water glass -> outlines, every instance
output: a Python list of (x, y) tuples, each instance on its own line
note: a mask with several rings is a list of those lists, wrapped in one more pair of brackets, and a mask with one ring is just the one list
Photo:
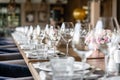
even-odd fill
[(35, 40), (28, 40), (28, 46), (30, 47), (30, 51), (31, 50), (35, 49), (35, 45), (37, 44)]
[(46, 59), (47, 57), (47, 52), (48, 50), (46, 45), (44, 44), (37, 44), (36, 47), (36, 51), (38, 58), (41, 58), (39, 59), (44, 58)]
[(52, 80), (72, 80), (73, 70), (74, 59), (75, 58), (71, 57), (57, 58), (59, 57), (55, 58), (54, 58), (50, 60), (52, 68), (53, 74)]

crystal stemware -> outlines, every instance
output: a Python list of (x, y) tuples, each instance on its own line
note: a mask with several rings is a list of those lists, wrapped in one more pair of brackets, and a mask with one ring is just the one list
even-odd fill
[(65, 41), (66, 45), (66, 56), (68, 56), (69, 55), (68, 50), (69, 44), (72, 39), (74, 31), (73, 32), (74, 26), (75, 25), (71, 22), (63, 22), (61, 26), (61, 28), (60, 33), (63, 40)]
[(43, 30), (41, 30), (39, 36), (38, 35), (38, 40), (40, 40), (40, 43), (43, 43), (43, 40), (45, 36), (45, 31)]
[[(52, 48), (54, 49), (54, 53), (56, 54), (56, 46), (57, 46), (57, 44), (59, 43), (61, 37), (60, 35), (58, 26), (57, 28), (55, 26), (52, 26), (48, 24), (47, 24), (48, 28), (45, 33), (47, 37), (48, 40), (47, 43)], [(57, 55), (56, 55), (57, 56)]]
[(81, 23), (77, 23), (75, 26), (74, 33), (72, 41), (72, 47), (74, 51), (79, 55), (77, 56), (80, 56), (82, 64), (83, 65), (81, 65), (83, 70), (81, 72), (81, 80), (83, 80), (84, 76), (84, 65), (86, 61), (86, 58), (90, 56), (92, 54), (92, 50), (90, 50), (88, 49), (86, 44), (85, 41), (85, 37), (88, 31), (83, 27), (82, 28)]

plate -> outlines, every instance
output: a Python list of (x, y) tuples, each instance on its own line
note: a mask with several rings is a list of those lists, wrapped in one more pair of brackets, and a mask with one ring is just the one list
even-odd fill
[(114, 76), (116, 77), (112, 77), (105, 79), (108, 80), (120, 80), (120, 76)]
[(31, 46), (29, 45), (20, 45), (20, 48), (23, 49), (30, 49)]
[(20, 45), (20, 48), (24, 50), (31, 50), (35, 48), (35, 46), (31, 44), (32, 45)]
[[(85, 70), (91, 67), (90, 66), (88, 63), (76, 62), (74, 64), (74, 71), (82, 70), (85, 69)], [(84, 65), (83, 67), (81, 66)]]
[[(84, 67), (80, 66), (82, 65), (82, 62), (74, 62), (74, 71), (76, 71), (90, 68), (90, 65), (86, 63), (84, 63)], [(50, 62), (41, 62), (43, 63), (39, 63), (39, 69), (46, 71), (53, 71), (51, 69)]]

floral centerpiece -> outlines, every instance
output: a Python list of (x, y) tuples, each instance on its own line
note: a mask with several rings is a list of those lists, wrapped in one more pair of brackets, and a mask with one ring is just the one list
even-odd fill
[(100, 48), (100, 46), (104, 46), (102, 47), (105, 48), (107, 44), (111, 42), (112, 33), (111, 30), (106, 30), (102, 29), (98, 31), (97, 31), (94, 30), (90, 31), (86, 37), (86, 40), (85, 41), (89, 48), (92, 49), (96, 50)]

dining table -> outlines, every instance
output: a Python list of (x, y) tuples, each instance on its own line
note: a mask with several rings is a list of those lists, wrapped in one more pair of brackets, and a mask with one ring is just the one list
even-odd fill
[[(21, 48), (21, 44), (19, 44), (15, 36), (15, 33), (12, 33), (12, 37), (15, 43), (16, 44), (19, 51), (28, 67), (34, 79), (35, 80), (44, 80), (45, 77), (47, 79), (45, 80), (50, 80), (52, 79), (51, 76), (50, 72), (46, 70), (43, 70), (39, 68), (40, 64), (41, 64), (45, 62), (49, 62), (49, 59), (43, 59), (35, 58), (31, 58), (26, 55), (26, 51), (30, 51), (27, 49)], [(104, 75), (104, 69), (105, 71), (104, 66), (105, 68), (104, 63), (104, 57), (102, 54), (102, 56), (98, 58), (94, 57), (95, 58), (91, 57), (88, 58), (86, 63), (90, 65), (90, 74), (92, 74), (92, 76), (87, 76), (90, 77), (90, 78), (85, 79), (88, 80), (96, 80)], [(72, 47), (69, 47), (69, 56), (71, 56), (75, 58), (75, 61), (80, 62), (81, 60), (79, 56), (78, 56), (76, 52), (73, 51)], [(57, 48), (61, 53), (65, 53), (66, 50), (64, 46), (62, 45)], [(64, 54), (60, 54), (60, 56), (64, 56)], [(98, 51), (93, 52), (96, 53), (98, 53)]]

